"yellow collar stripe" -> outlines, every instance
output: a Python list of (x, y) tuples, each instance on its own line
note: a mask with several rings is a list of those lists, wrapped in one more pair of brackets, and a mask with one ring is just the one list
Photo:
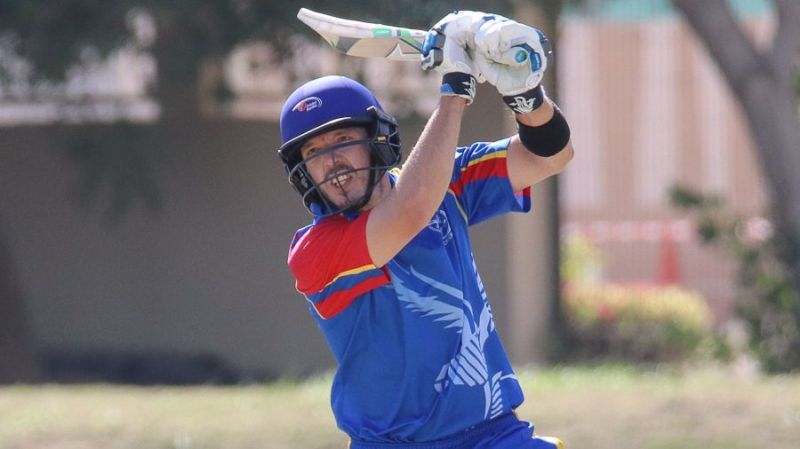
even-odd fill
[(343, 277), (357, 274), (377, 268), (374, 264), (369, 264), (339, 273), (337, 276), (323, 287), (323, 289), (326, 288), (335, 282), (340, 278)]

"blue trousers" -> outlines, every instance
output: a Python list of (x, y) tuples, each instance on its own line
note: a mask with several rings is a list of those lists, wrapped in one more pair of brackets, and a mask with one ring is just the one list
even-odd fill
[(514, 413), (508, 413), (490, 421), (485, 422), (456, 435), (444, 439), (422, 443), (377, 443), (351, 440), (349, 448), (354, 449), (564, 449), (562, 443), (556, 439), (544, 439), (533, 435), (533, 425), (528, 422), (519, 420)]

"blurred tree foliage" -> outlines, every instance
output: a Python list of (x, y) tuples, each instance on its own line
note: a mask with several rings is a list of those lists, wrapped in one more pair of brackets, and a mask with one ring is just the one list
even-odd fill
[(693, 215), (697, 224), (697, 233), (704, 244), (721, 247), (735, 257), (739, 265), (738, 270), (737, 315), (748, 325), (750, 346), (767, 372), (786, 372), (800, 369), (800, 316), (797, 305), (800, 298), (792, 283), (792, 271), (797, 269), (791, 257), (787, 257), (785, 237), (781, 232), (769, 232), (767, 223), (761, 223), (765, 239), (755, 238), (747, 233), (747, 218), (728, 211), (722, 198), (714, 195), (702, 194), (685, 187), (677, 186), (670, 191), (670, 198), (673, 206)]
[[(756, 149), (756, 153), (769, 195), (771, 218), (774, 225), (774, 236), (766, 246), (748, 249), (729, 244), (736, 252), (741, 251), (743, 266), (750, 274), (743, 277), (745, 287), (755, 287), (759, 306), (754, 308), (759, 312), (769, 312), (769, 302), (787, 315), (765, 314), (753, 322), (759, 340), (766, 346), (761, 348), (763, 354), (770, 354), (767, 369), (800, 368), (800, 349), (796, 338), (800, 304), (795, 295), (800, 291), (800, 178), (796, 175), (800, 167), (800, 154), (797, 147), (800, 140), (800, 118), (798, 114), (797, 80), (800, 73), (798, 58), (800, 51), (800, 2), (792, 0), (773, 0), (769, 1), (775, 20), (775, 28), (770, 40), (763, 45), (756, 45), (727, 0), (671, 0), (699, 39), (703, 43), (725, 79), (735, 100), (740, 104)], [(734, 236), (724, 228), (709, 226), (708, 233), (715, 229), (723, 235)], [(700, 210), (708, 210), (710, 204), (702, 203), (692, 206)], [(699, 199), (704, 198), (688, 195), (685, 199)], [(776, 335), (778, 339), (769, 339), (767, 335)]]
[[(154, 174), (164, 156), (150, 147), (136, 146), (136, 142), (158, 143), (158, 128), (192, 127), (212, 118), (199, 114), (200, 95), (203, 90), (199, 84), (202, 70), (217, 65), (216, 78), (203, 94), (211, 94), (218, 99), (231, 96), (218, 70), (225, 58), (236, 45), (254, 41), (269, 41), (277, 51), (277, 58), (291, 57), (291, 39), (299, 34), (317, 37), (311, 30), (295, 18), (299, 6), (288, 6), (286, 1), (240, 0), (124, 0), (111, 2), (100, 0), (4, 0), (0, 5), (0, 50), (16, 55), (29, 64), (28, 82), (62, 81), (70, 69), (80, 63), (104, 58), (121, 47), (131, 46), (149, 51), (156, 58), (157, 76), (153, 94), (161, 106), (161, 120), (153, 126), (118, 124), (111, 130), (96, 126), (80, 127), (66, 143), (69, 160), (74, 161), (82, 178), (77, 189), (80, 204), (88, 206), (103, 202), (110, 223), (118, 223), (122, 213), (139, 201), (152, 211), (158, 211), (162, 203)], [(457, 6), (461, 9), (478, 9), (488, 7), (484, 2), (469, 0), (455, 2), (440, 0), (421, 2), (409, 0), (382, 1), (366, 0), (331, 1), (309, 0), (301, 4), (305, 7), (348, 18), (420, 28), (426, 28)], [(510, 14), (512, 1), (500, 0), (491, 3), (492, 12)], [(551, 9), (557, 0), (543, 1)], [(0, 64), (0, 84), (3, 79), (4, 64)], [(128, 138), (122, 139), (112, 131), (120, 131)]]
[[(136, 12), (146, 12), (154, 18), (156, 27), (154, 48), (166, 51), (158, 54), (159, 69), (191, 80), (195, 75), (199, 65), (207, 59), (226, 56), (238, 43), (254, 40), (270, 41), (285, 50), (287, 41), (293, 35), (314, 33), (295, 18), (299, 6), (288, 6), (286, 1), (238, 0), (124, 0), (109, 2), (102, 0), (6, 0), (0, 4), (0, 38), (18, 54), (33, 64), (36, 75), (56, 80), (89, 49), (105, 55), (131, 41), (133, 37), (131, 22)], [(488, 4), (474, 0), (453, 1), (435, 0), (423, 2), (408, 0), (381, 1), (371, 0), (324, 1), (307, 0), (300, 6), (348, 18), (425, 29), (452, 9), (484, 9)], [(491, 3), (492, 12), (509, 14), (512, 1), (500, 0)]]

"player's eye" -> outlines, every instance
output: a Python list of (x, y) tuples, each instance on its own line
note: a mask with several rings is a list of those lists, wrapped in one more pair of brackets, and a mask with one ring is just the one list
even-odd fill
[(310, 157), (318, 151), (318, 149), (313, 147), (306, 150), (304, 158), (308, 158)]

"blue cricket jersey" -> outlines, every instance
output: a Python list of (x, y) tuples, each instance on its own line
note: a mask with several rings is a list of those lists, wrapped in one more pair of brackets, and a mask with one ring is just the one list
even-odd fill
[(514, 193), (507, 175), (506, 156), (510, 138), (493, 143), (477, 143), (457, 150), (454, 170), (448, 192), (431, 222), (384, 267), (376, 267), (369, 257), (366, 241), (366, 223), (369, 212), (316, 219), (313, 224), (296, 232), (289, 254), (289, 265), (297, 281), (297, 290), (304, 294), (338, 364), (331, 392), (332, 407), (338, 426), (354, 440), (373, 442), (421, 442), (442, 439), (517, 408), (523, 401), (522, 392), (497, 333), (490, 306), (473, 257), (467, 229), (471, 225), (509, 211), (530, 211), (530, 189)]

